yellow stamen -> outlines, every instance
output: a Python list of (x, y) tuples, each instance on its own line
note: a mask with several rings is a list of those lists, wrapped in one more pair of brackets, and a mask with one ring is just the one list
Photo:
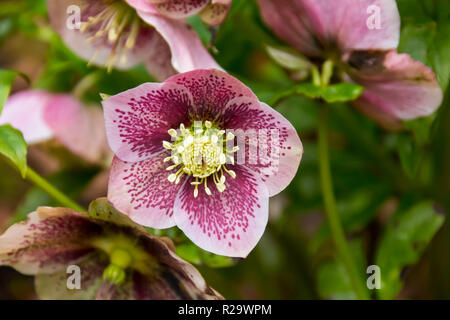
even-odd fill
[(168, 132), (172, 139), (172, 143), (163, 140), (163, 147), (172, 151), (172, 156), (164, 158), (164, 162), (173, 161), (172, 165), (168, 166), (167, 170), (170, 171), (177, 168), (177, 172), (169, 175), (168, 180), (172, 183), (179, 183), (184, 174), (195, 177), (195, 181), (190, 184), (194, 186), (194, 197), (198, 197), (198, 186), (203, 185), (206, 195), (212, 195), (211, 189), (208, 186), (208, 178), (211, 176), (216, 187), (219, 192), (224, 192), (226, 188), (225, 184), (226, 180), (224, 175), (224, 171), (229, 174), (232, 178), (236, 178), (236, 172), (226, 169), (227, 158), (234, 165), (234, 158), (232, 154), (240, 149), (237, 146), (227, 150), (226, 141), (234, 139), (234, 135), (229, 132), (224, 140), (225, 131), (213, 127), (213, 122), (209, 121), (205, 121), (200, 127), (197, 122), (189, 129), (185, 128), (184, 124), (180, 124), (179, 131), (171, 128)]

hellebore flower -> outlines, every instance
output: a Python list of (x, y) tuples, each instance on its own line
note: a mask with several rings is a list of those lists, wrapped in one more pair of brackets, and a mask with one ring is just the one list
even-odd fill
[(44, 142), (55, 139), (75, 155), (91, 163), (101, 164), (110, 152), (107, 147), (103, 116), (99, 107), (85, 107), (71, 95), (65, 94), (56, 94), (39, 90), (25, 90), (17, 93), (9, 97), (0, 116), (0, 124), (10, 124), (22, 132), (25, 140), (29, 145)]
[[(162, 80), (175, 73), (188, 71), (199, 68), (220, 68), (202, 44), (196, 33), (189, 26), (185, 21), (170, 19), (163, 16), (151, 5), (145, 1), (103, 0), (47, 0), (48, 11), (52, 25), (62, 37), (68, 47), (83, 58), (96, 65), (126, 69), (141, 63), (145, 64), (150, 74), (158, 79)], [(65, 13), (71, 8), (80, 8), (80, 23), (77, 29), (76, 18)]]
[(258, 0), (263, 18), (279, 37), (288, 43), (302, 54), (314, 59), (331, 60), (346, 74), (345, 79), (364, 86), (364, 92), (355, 103), (358, 108), (385, 126), (394, 128), (401, 125), (401, 120), (408, 120), (432, 114), (441, 104), (443, 96), (441, 89), (432, 70), (421, 63), (412, 59), (406, 54), (398, 54), (396, 50), (399, 42), (400, 30), (400, 18), (395, 0)]
[[(176, 225), (199, 247), (217, 254), (245, 258), (263, 234), (268, 218), (268, 198), (282, 191), (295, 176), (303, 151), (301, 142), (293, 126), (282, 116), (267, 105), (259, 101), (249, 88), (233, 77), (219, 70), (210, 69), (193, 71), (174, 76), (162, 83), (147, 83), (103, 101), (107, 135), (110, 147), (116, 155), (111, 168), (108, 197), (115, 207), (130, 216), (136, 223), (155, 228), (168, 228)], [(236, 137), (239, 145), (235, 146)]]
[(130, 5), (141, 11), (153, 11), (156, 9), (160, 14), (173, 19), (183, 19), (196, 14), (199, 14), (202, 20), (206, 23), (212, 25), (219, 25), (225, 20), (231, 6), (232, 0), (191, 0), (187, 1), (183, 0), (126, 0)]
[[(41, 299), (138, 299), (142, 300), (153, 299), (222, 299), (220, 295), (208, 286), (200, 274), (193, 266), (176, 256), (170, 248), (173, 244), (170, 239), (153, 237), (142, 227), (133, 223), (130, 219), (116, 210), (104, 199), (98, 199), (92, 203), (88, 213), (79, 213), (67, 208), (56, 208), (42, 207), (28, 216), (28, 220), (11, 226), (0, 238), (0, 265), (11, 266), (21, 273), (35, 276), (36, 291)], [(78, 271), (79, 279), (68, 279), (72, 274), (76, 277)]]

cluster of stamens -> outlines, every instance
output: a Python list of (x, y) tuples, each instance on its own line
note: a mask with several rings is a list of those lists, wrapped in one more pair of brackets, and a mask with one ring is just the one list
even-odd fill
[[(122, 1), (112, 0), (102, 0), (107, 2), (106, 7), (95, 16), (90, 16), (86, 22), (82, 22), (80, 31), (83, 33), (90, 32), (90, 30), (97, 30), (89, 39), (88, 37), (87, 42), (100, 41), (106, 39), (112, 47), (110, 56), (106, 64), (110, 71), (119, 59), (119, 63), (126, 64), (127, 52), (134, 48), (139, 32), (140, 26), (140, 22), (139, 18), (134, 10)], [(100, 51), (99, 47), (91, 59), (90, 64), (95, 60)]]
[(228, 173), (232, 178), (236, 178), (236, 173), (226, 167), (227, 161), (233, 165), (234, 161), (233, 153), (238, 151), (240, 147), (234, 146), (230, 149), (227, 149), (227, 141), (234, 141), (234, 135), (229, 131), (224, 140), (225, 131), (213, 127), (211, 121), (205, 121), (205, 123), (197, 122), (189, 129), (185, 128), (184, 124), (181, 124), (179, 130), (171, 129), (168, 132), (172, 138), (172, 142), (164, 141), (163, 147), (171, 151), (171, 156), (164, 159), (164, 162), (172, 161), (173, 165), (169, 165), (167, 171), (178, 170), (168, 176), (168, 180), (172, 183), (179, 183), (184, 174), (194, 177), (196, 180), (190, 183), (195, 186), (194, 193), (194, 197), (198, 197), (198, 186), (203, 184), (207, 195), (211, 195), (211, 191), (208, 186), (208, 177), (212, 177), (218, 191), (222, 192), (226, 189), (225, 184), (226, 179), (224, 172)]

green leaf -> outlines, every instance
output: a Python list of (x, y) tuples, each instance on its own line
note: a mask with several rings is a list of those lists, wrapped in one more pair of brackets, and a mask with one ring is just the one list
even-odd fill
[(183, 259), (199, 266), (202, 262), (200, 248), (192, 244), (188, 243), (184, 244), (182, 244), (176, 247), (176, 254)]
[(181, 244), (176, 247), (176, 254), (185, 260), (194, 264), (199, 265), (205, 265), (212, 268), (217, 268), (228, 267), (234, 265), (236, 260), (232, 258), (213, 254), (202, 249), (197, 246), (189, 241), (189, 242)]
[(425, 248), (444, 222), (444, 217), (436, 212), (431, 202), (422, 202), (405, 211), (401, 211), (395, 214), (391, 219), (381, 239), (379, 247), (377, 251), (375, 260), (381, 271), (381, 287), (377, 292), (380, 299), (392, 299), (399, 293), (402, 287), (402, 282), (400, 278), (401, 273), (404, 267), (416, 263), (419, 259)]
[(327, 103), (344, 102), (351, 101), (357, 99), (361, 95), (363, 91), (363, 87), (353, 83), (342, 83), (334, 85), (328, 86), (324, 88), (316, 86), (311, 83), (304, 83), (296, 86), (296, 92), (298, 93), (314, 99), (323, 98)]
[(299, 94), (301, 94), (313, 99), (316, 99), (321, 97), (322, 95), (322, 88), (314, 85), (311, 83), (304, 83), (297, 86), (296, 87), (296, 92)]
[(14, 80), (19, 73), (20, 72), (9, 70), (0, 70), (0, 115), (1, 113), (4, 105), (10, 93), (10, 90)]
[[(318, 274), (318, 291), (321, 296), (326, 299), (345, 299), (352, 300), (357, 299), (356, 293), (353, 291), (350, 279), (344, 266), (340, 260), (336, 259), (337, 260), (332, 260), (321, 265)], [(357, 241), (350, 243), (350, 244), (354, 258), (361, 275), (361, 279), (364, 279), (366, 266), (362, 241)]]
[(421, 151), (410, 136), (405, 134), (402, 134), (397, 137), (397, 147), (398, 153), (402, 167), (409, 177), (414, 178), (417, 170), (420, 163), (422, 153)]
[(272, 59), (280, 65), (285, 68), (289, 70), (308, 70), (311, 68), (311, 64), (308, 59), (300, 54), (296, 50), (289, 48), (278, 47), (270, 46), (266, 46), (267, 52)]
[(404, 52), (409, 54), (415, 59), (424, 63), (433, 69), (436, 73), (439, 82), (442, 88), (447, 88), (450, 75), (450, 61), (448, 58), (450, 55), (450, 43), (448, 40), (448, 35), (450, 31), (450, 2), (447, 0), (398, 0), (398, 4), (402, 19), (402, 28), (399, 47), (399, 52)]
[(431, 116), (418, 118), (413, 120), (403, 121), (404, 128), (412, 131), (415, 140), (418, 145), (422, 146), (428, 143), (430, 139), (430, 135), (433, 122), (435, 118), (435, 114)]
[(25, 141), (21, 132), (15, 129), (9, 125), (0, 126), (0, 154), (4, 156), (8, 160), (19, 170), (23, 178), (27, 177), (26, 176), (27, 165), (26, 161), (27, 149), (27, 145)]
[(332, 85), (325, 88), (322, 93), (322, 98), (329, 103), (342, 102), (352, 101), (356, 99), (361, 95), (363, 91), (363, 87), (354, 83), (339, 83), (341, 84)]
[(208, 266), (208, 267), (217, 268), (229, 267), (235, 264), (237, 260), (234, 259), (230, 257), (222, 256), (214, 254), (204, 250), (200, 249), (201, 251), (202, 261), (203, 259), (204, 264)]

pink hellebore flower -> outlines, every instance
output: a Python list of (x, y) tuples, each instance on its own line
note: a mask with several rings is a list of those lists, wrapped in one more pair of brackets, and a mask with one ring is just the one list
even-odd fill
[[(189, 26), (185, 21), (172, 19), (162, 16), (153, 5), (145, 0), (136, 1), (126, 0), (47, 0), (48, 11), (52, 25), (62, 37), (68, 47), (83, 58), (97, 65), (126, 69), (143, 62), (152, 76), (162, 80), (175, 73), (188, 71), (199, 68), (220, 68), (202, 44), (196, 33)], [(76, 10), (71, 15), (67, 14), (73, 8), (80, 8), (80, 23), (77, 27)]]
[[(264, 103), (260, 102), (250, 89), (233, 77), (219, 70), (210, 69), (194, 71), (174, 76), (162, 83), (147, 83), (103, 101), (108, 141), (115, 155), (110, 174), (108, 198), (116, 207), (137, 223), (154, 228), (168, 228), (176, 225), (199, 247), (217, 254), (245, 258), (263, 234), (268, 218), (268, 198), (282, 191), (295, 176), (303, 151), (301, 142), (294, 128), (284, 117)], [(271, 130), (270, 145), (255, 144), (255, 135), (265, 130)], [(235, 136), (230, 130), (235, 132), (241, 146), (234, 146)], [(260, 147), (256, 156), (254, 152), (256, 147)]]
[[(127, 217), (117, 211), (104, 199), (98, 199), (92, 203), (88, 213), (79, 213), (67, 208), (54, 208), (42, 207), (29, 214), (27, 221), (13, 225), (0, 237), (0, 265), (11, 266), (23, 274), (34, 275), (37, 294), (42, 299), (99, 299), (103, 300), (130, 299), (144, 300), (155, 299), (222, 299), (221, 295), (216, 292), (207, 285), (201, 275), (193, 266), (176, 256), (171, 249), (173, 245), (168, 238), (159, 238), (149, 235), (144, 228), (134, 223)], [(72, 279), (78, 271), (79, 281)]]
[(56, 94), (39, 90), (25, 90), (17, 93), (9, 97), (0, 116), (0, 124), (9, 124), (21, 131), (26, 142), (30, 145), (55, 139), (75, 155), (91, 163), (100, 164), (107, 158), (110, 152), (107, 147), (103, 116), (100, 107), (85, 107), (71, 95), (65, 94)]
[(258, 0), (263, 18), (278, 36), (306, 56), (323, 59), (332, 59), (346, 74), (346, 79), (362, 85), (366, 90), (354, 104), (368, 115), (388, 127), (397, 127), (401, 125), (400, 120), (408, 120), (432, 114), (441, 104), (443, 96), (441, 89), (432, 70), (418, 61), (412, 60), (408, 54), (397, 54), (400, 32), (400, 18), (395, 0)]
[(141, 11), (152, 11), (156, 9), (161, 15), (174, 19), (183, 19), (196, 14), (199, 14), (202, 20), (206, 23), (212, 25), (219, 25), (225, 20), (231, 6), (232, 0), (126, 0), (130, 5)]

